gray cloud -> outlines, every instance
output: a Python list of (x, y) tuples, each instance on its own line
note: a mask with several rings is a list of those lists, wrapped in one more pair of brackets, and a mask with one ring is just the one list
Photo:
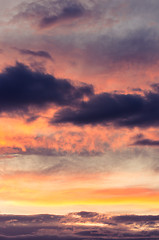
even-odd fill
[[(44, 30), (50, 28), (49, 34), (44, 33), (39, 34), (37, 40), (41, 38), (46, 42), (47, 45), (46, 52), (49, 48), (56, 57), (65, 55), (66, 62), (69, 62), (69, 57), (78, 64), (88, 72), (106, 73), (123, 68), (131, 68), (135, 65), (136, 67), (141, 66), (158, 64), (159, 58), (158, 10), (159, 6), (158, 1), (135, 1), (129, 0), (109, 1), (105, 0), (97, 1), (65, 1), (33, 1), (29, 3), (25, 2), (18, 7), (18, 14), (13, 18), (20, 19), (24, 19), (30, 23), (34, 27), (39, 27)], [(51, 27), (56, 25), (62, 27), (63, 31), (59, 31), (59, 27), (51, 31)], [(66, 27), (64, 23), (68, 23), (69, 26), (73, 26), (75, 31), (70, 30), (70, 28)], [(110, 23), (111, 27), (108, 27)]]
[(44, 1), (32, 2), (28, 3), (24, 2), (23, 5), (21, 3), (18, 7), (18, 13), (14, 16), (13, 20), (16, 21), (14, 20), (22, 19), (33, 20), (37, 26), (41, 29), (44, 29), (49, 27), (53, 27), (54, 25), (58, 25), (67, 23), (68, 24), (72, 24), (72, 21), (77, 20), (86, 16), (87, 16), (88, 12), (87, 13), (86, 5), (81, 3), (80, 1), (74, 1), (70, 0), (64, 1), (66, 0), (56, 1), (48, 1)]
[(121, 67), (125, 68), (129, 67), (131, 68), (134, 66), (143, 66), (148, 65), (157, 64), (159, 60), (159, 36), (158, 31), (152, 28), (141, 27), (136, 29), (130, 29), (124, 30), (122, 34), (117, 31), (108, 31), (105, 33), (99, 34), (99, 36), (94, 36), (91, 32), (88, 41), (83, 42), (85, 61), (92, 65), (96, 68), (104, 69), (104, 68), (111, 72), (114, 69), (120, 69)]
[(159, 92), (153, 91), (145, 92), (144, 96), (136, 94), (101, 93), (96, 95), (92, 96), (89, 101), (81, 103), (78, 107), (73, 109), (71, 108), (65, 108), (60, 110), (56, 112), (54, 118), (50, 122), (51, 124), (64, 123), (72, 123), (76, 125), (82, 125), (93, 124), (91, 125), (101, 124), (105, 125), (112, 124), (119, 127), (136, 127), (134, 126), (142, 127), (159, 126), (159, 113), (158, 109), (159, 101)]
[[(49, 240), (53, 239), (62, 240), (66, 240), (70, 239), (75, 240), (79, 239), (86, 240), (90, 239), (99, 240), (103, 239), (107, 240), (114, 239), (130, 239), (137, 240), (142, 239), (146, 240), (155, 239), (159, 236), (159, 232), (157, 229), (157, 225), (159, 221), (159, 217), (151, 215), (147, 216), (134, 215), (116, 216), (108, 218), (106, 214), (93, 213), (89, 212), (85, 212), (85, 217), (81, 216), (82, 211), (81, 213), (71, 213), (67, 215), (34, 215), (30, 216), (6, 215), (0, 215), (0, 223), (1, 239), (16, 239), (23, 240), (27, 239), (32, 240), (40, 240), (45, 239)], [(95, 225), (100, 223), (104, 225), (99, 227)], [(87, 223), (92, 223), (92, 226), (88, 226)], [(85, 227), (79, 224), (84, 224), (85, 222)], [(140, 230), (141, 227), (146, 230)], [(146, 223), (152, 223), (149, 225)], [(1, 226), (5, 226), (5, 228)]]
[(146, 139), (144, 138), (139, 140), (138, 140), (133, 143), (132, 145), (145, 146), (159, 146), (159, 140)]
[(85, 10), (83, 6), (80, 3), (76, 2), (68, 2), (67, 6), (64, 6), (59, 14), (55, 15), (46, 16), (42, 18), (39, 24), (40, 28), (46, 28), (50, 26), (54, 26), (56, 24), (60, 23), (64, 23), (68, 21), (70, 22), (83, 16), (85, 12)]
[(45, 51), (35, 51), (27, 49), (16, 49), (23, 55), (28, 55), (38, 57), (49, 59), (52, 59), (51, 55), (47, 52)]

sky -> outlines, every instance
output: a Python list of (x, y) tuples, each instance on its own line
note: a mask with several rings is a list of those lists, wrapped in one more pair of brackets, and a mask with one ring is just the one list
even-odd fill
[(0, 239), (39, 240), (85, 240), (92, 239), (96, 240), (109, 239), (157, 239), (159, 222), (159, 90), (159, 14), (159, 0), (153, 0), (13, 0), (0, 0), (0, 151)]

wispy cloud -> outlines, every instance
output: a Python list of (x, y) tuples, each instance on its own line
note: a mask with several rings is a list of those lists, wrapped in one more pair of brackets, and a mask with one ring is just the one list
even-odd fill
[(44, 51), (40, 50), (42, 51), (35, 51), (27, 49), (16, 49), (23, 55), (28, 55), (38, 57), (49, 59), (52, 59), (52, 57), (48, 52)]
[(19, 11), (13, 18), (14, 21), (20, 19), (33, 20), (35, 24), (36, 25), (41, 29), (46, 29), (52, 27), (56, 26), (54, 25), (72, 24), (73, 21), (86, 17), (88, 13), (88, 9), (87, 11), (86, 6), (79, 1), (75, 1), (77, 2), (70, 0), (66, 1), (62, 0), (63, 1), (43, 1), (35, 2), (20, 4), (18, 8), (20, 10)]

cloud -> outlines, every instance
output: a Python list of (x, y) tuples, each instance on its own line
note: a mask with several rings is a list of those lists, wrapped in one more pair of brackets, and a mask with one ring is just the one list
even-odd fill
[[(34, 215), (30, 216), (6, 215), (0, 215), (0, 222), (2, 225), (0, 228), (1, 234), (0, 239), (16, 239), (23, 240), (27, 239), (32, 240), (40, 240), (45, 239), (49, 240), (53, 239), (58, 240), (75, 240), (79, 239), (83, 240), (94, 239), (98, 240), (123, 239), (129, 240), (130, 239), (136, 240), (143, 239), (147, 240), (156, 239), (159, 234), (158, 227), (159, 217), (151, 215), (149, 216), (132, 215), (118, 216), (109, 217), (105, 214), (96, 213), (97, 218), (94, 218), (94, 214), (88, 213), (89, 218), (79, 218), (79, 213), (71, 213), (67, 215)], [(102, 224), (98, 226), (99, 222)]]
[(52, 124), (59, 123), (72, 123), (76, 125), (81, 125), (90, 124), (94, 125), (99, 124), (107, 125), (110, 124), (114, 124), (115, 126), (126, 127), (136, 127), (134, 126), (142, 127), (159, 126), (159, 111), (158, 107), (159, 103), (159, 92), (153, 91), (148, 91), (144, 95), (132, 94), (122, 94), (102, 93), (94, 95), (86, 102), (82, 102), (79, 107), (75, 108), (65, 108), (60, 110), (56, 112), (54, 117), (51, 121)]
[(50, 26), (54, 26), (55, 24), (64, 23), (69, 21), (70, 22), (75, 19), (82, 17), (84, 15), (85, 11), (84, 7), (81, 4), (77, 2), (68, 2), (68, 5), (62, 8), (59, 14), (55, 15), (46, 16), (42, 18), (39, 24), (40, 28), (46, 28)]
[(144, 139), (140, 139), (142, 140), (138, 140), (131, 145), (147, 146), (159, 146), (159, 140)]
[(129, 223), (136, 222), (145, 222), (143, 223), (148, 222), (155, 221), (159, 221), (159, 215), (123, 215), (119, 216), (116, 216), (112, 217), (112, 220), (115, 220), (117, 222)]
[(88, 66), (88, 62), (91, 67), (94, 66), (94, 68), (101, 71), (102, 70), (106, 72), (105, 69), (109, 72), (116, 69), (126, 68), (136, 66), (151, 66), (158, 63), (159, 59), (159, 37), (158, 30), (152, 28), (144, 27), (139, 27), (135, 29), (125, 29), (120, 32), (116, 31), (108, 31), (97, 36), (90, 34), (87, 41), (87, 37), (85, 37), (85, 42), (83, 42), (85, 61)]
[(89, 96), (89, 95), (93, 94), (93, 87), (90, 85), (84, 84), (81, 86), (75, 86), (70, 83), (69, 80), (63, 79), (57, 79), (51, 75), (36, 71), (33, 71), (28, 67), (21, 63), (17, 63), (16, 66), (7, 67), (0, 75), (0, 112), (19, 111), (27, 112), (30, 106), (34, 106), (42, 108), (48, 106), (48, 104), (56, 104), (61, 106), (78, 104), (81, 99), (85, 96)]
[(120, 61), (137, 63), (147, 63), (149, 64), (155, 61), (159, 60), (158, 56), (159, 48), (158, 40), (159, 38), (157, 32), (150, 28), (143, 28), (139, 29), (136, 29), (132, 31), (132, 30), (127, 31), (126, 36), (121, 37), (116, 39), (114, 38), (111, 44), (111, 50), (109, 56), (114, 61), (112, 62), (116, 61), (118, 62)]
[(64, 0), (59, 1), (42, 1), (27, 3), (26, 2), (18, 6), (18, 13), (14, 16), (13, 21), (20, 19), (33, 20), (36, 25), (41, 29), (43, 29), (57, 25), (66, 24), (72, 24), (72, 21), (79, 19), (85, 16), (87, 12), (87, 10), (84, 5), (79, 1), (74, 2), (76, 1), (68, 0), (66, 1)]
[(17, 49), (20, 53), (24, 55), (28, 55), (38, 57), (49, 59), (52, 59), (51, 55), (47, 52), (45, 51), (35, 51), (27, 49)]
[[(130, 67), (141, 65), (141, 67), (150, 65), (150, 67), (159, 62), (159, 39), (158, 28), (155, 26), (151, 26), (150, 21), (151, 20), (146, 17), (151, 9), (151, 15), (153, 18), (152, 8), (154, 10), (158, 9), (158, 3), (154, 1), (150, 3), (147, 1), (142, 4), (136, 1), (102, 1), (80, 1), (62, 1), (34, 1), (30, 3), (25, 2), (18, 7), (18, 12), (14, 19), (21, 20), (26, 20), (27, 24), (30, 23), (32, 27), (44, 30), (56, 26), (64, 28), (60, 32), (58, 28), (46, 35), (44, 33), (43, 38), (53, 53), (56, 60), (65, 55), (66, 60), (65, 64), (68, 64), (73, 61), (82, 68), (81, 72), (92, 73), (104, 73), (108, 74), (122, 68), (126, 70)], [(75, 33), (69, 27), (73, 26), (75, 30)], [(112, 22), (111, 27), (108, 27), (108, 22)], [(63, 63), (63, 57), (58, 61)], [(158, 16), (156, 10), (154, 15)], [(100, 30), (102, 26), (103, 31)], [(145, 7), (147, 4), (147, 10)], [(95, 26), (95, 29), (91, 26)]]
[(90, 218), (94, 217), (98, 215), (96, 212), (90, 212), (82, 211), (76, 214), (83, 218)]
[(26, 122), (29, 123), (30, 123), (38, 119), (40, 117), (38, 115), (34, 115), (26, 119)]
[[(60, 237), (56, 235), (48, 236), (47, 235), (41, 236), (31, 236), (29, 235), (20, 237), (16, 236), (16, 238), (14, 237), (8, 237), (1, 235), (0, 236), (1, 240), (16, 240), (14, 239), (19, 240), (45, 240), (43, 239), (48, 240), (80, 240), (82, 239), (78, 237), (68, 236), (65, 237), (63, 236)], [(88, 240), (91, 238), (84, 238), (84, 240)], [(150, 238), (149, 240), (151, 240)]]

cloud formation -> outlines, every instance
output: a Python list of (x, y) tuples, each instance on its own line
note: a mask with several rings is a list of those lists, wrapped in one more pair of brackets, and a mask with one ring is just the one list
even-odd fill
[(62, 106), (78, 104), (79, 101), (85, 96), (89, 96), (93, 93), (93, 89), (91, 85), (83, 84), (83, 86), (76, 87), (69, 82), (69, 80), (63, 79), (57, 79), (51, 75), (36, 71), (36, 72), (33, 71), (28, 67), (21, 63), (17, 63), (16, 66), (11, 67), (7, 67), (0, 75), (0, 111), (3, 112), (14, 111), (15, 109), (18, 113), (18, 110), (26, 112), (30, 106), (45, 107), (49, 104), (54, 104)]
[(51, 55), (47, 52), (45, 51), (35, 51), (27, 49), (18, 49), (19, 52), (23, 55), (28, 55), (38, 57), (49, 59), (52, 59)]
[(145, 139), (141, 139), (136, 141), (132, 144), (134, 145), (145, 146), (159, 146), (159, 140)]
[(37, 26), (41, 29), (45, 29), (56, 25), (67, 24), (72, 24), (72, 21), (80, 19), (80, 18), (85, 16), (87, 11), (85, 7), (80, 1), (75, 1), (77, 2), (70, 0), (65, 1), (64, 0), (60, 1), (42, 1), (27, 3), (22, 4), (24, 5), (19, 4), (19, 12), (14, 16), (14, 20), (18, 19), (22, 19), (33, 20)]
[(117, 126), (124, 127), (133, 127), (137, 126), (140, 127), (159, 126), (159, 111), (158, 107), (159, 103), (159, 92), (153, 91), (145, 92), (145, 95), (131, 94), (123, 94), (101, 93), (93, 96), (86, 102), (82, 102), (79, 107), (73, 109), (71, 108), (65, 108), (60, 110), (56, 112), (55, 116), (51, 122), (52, 124), (57, 123), (72, 123), (78, 125), (93, 124), (91, 125), (102, 124), (106, 125), (111, 123)]
[[(82, 212), (78, 213), (72, 213), (65, 215), (34, 215), (30, 216), (6, 215), (0, 215), (0, 223), (1, 239), (14, 239), (23, 240), (27, 239), (32, 240), (40, 240), (45, 239), (49, 240), (53, 239), (62, 240), (75, 240), (79, 239), (84, 240), (92, 239), (97, 240), (123, 239), (127, 240), (131, 239), (136, 240), (143, 239), (147, 240), (156, 239), (159, 235), (159, 231), (157, 230), (157, 226), (159, 221), (159, 217), (150, 215), (151, 216), (129, 215), (117, 216), (109, 217), (105, 214), (86, 212), (85, 217), (81, 216), (80, 216)], [(1, 227), (5, 223), (5, 228)], [(87, 213), (88, 217), (86, 217)]]
[(122, 64), (137, 64), (150, 65), (154, 63), (158, 62), (159, 58), (158, 56), (159, 50), (159, 45), (158, 41), (159, 37), (158, 33), (155, 29), (142, 27), (137, 29), (129, 29), (125, 31), (122, 35), (112, 32), (108, 32), (102, 35), (99, 35), (96, 39), (96, 41), (94, 37), (86, 46), (86, 55), (90, 60), (97, 62), (96, 59), (103, 65), (107, 66), (108, 65), (117, 64), (121, 65)]
[[(0, 139), (1, 211), (24, 213), (62, 211), (63, 207), (65, 211), (72, 211), (79, 208), (82, 212), (59, 216), (52, 215), (46, 216), (32, 216), (27, 220), (22, 217), (14, 216), (9, 216), (7, 220), (0, 221), (0, 238), (25, 239), (85, 239), (147, 239), (158, 238), (158, 220), (150, 216), (139, 216), (135, 215), (108, 217), (104, 214), (85, 212), (90, 209), (107, 211), (109, 205), (109, 212), (118, 211), (144, 213), (158, 213), (159, 192), (157, 183), (159, 178), (158, 172), (159, 120), (159, 84), (152, 84), (158, 81), (159, 47), (159, 0), (153, 0), (55, 0), (0, 0), (2, 6), (0, 10), (0, 31), (1, 35), (0, 50), (1, 62), (0, 69), (0, 118), (1, 122)], [(77, 85), (73, 80), (85, 82)], [(26, 62), (13, 65), (18, 60)], [(147, 90), (151, 84), (151, 90)]]
[(41, 19), (39, 24), (40, 28), (46, 28), (50, 26), (54, 26), (56, 24), (68, 22), (70, 22), (75, 19), (77, 19), (83, 16), (85, 12), (85, 10), (81, 3), (75, 2), (68, 2), (66, 6), (62, 7), (62, 8), (59, 14), (54, 15), (46, 16)]
[[(17, 7), (18, 12), (14, 17), (14, 19), (23, 21), (24, 20), (35, 29), (46, 30), (50, 30), (49, 35), (45, 35), (45, 31), (40, 31), (46, 43), (48, 43), (47, 50), (50, 42), (50, 51), (52, 51), (55, 57), (55, 59), (65, 54), (66, 62), (68, 61), (68, 58), (74, 59), (77, 65), (80, 65), (85, 72), (102, 73), (114, 72), (114, 70), (123, 68), (126, 70), (135, 66), (153, 66), (159, 62), (159, 37), (158, 30), (155, 24), (151, 26), (151, 19), (148, 21), (147, 14), (154, 18), (152, 24), (158, 21), (158, 14), (156, 11), (159, 5), (156, 1), (150, 3), (147, 1), (140, 1), (140, 3), (136, 1), (109, 1), (105, 0), (97, 1), (98, 0), (90, 1), (73, 1), (69, 0), (53, 1), (46, 0), (44, 1), (33, 1), (29, 3), (24, 2)], [(75, 31), (72, 33), (71, 27), (74, 27)], [(53, 32), (51, 30), (55, 25), (56, 27)], [(95, 31), (92, 27), (95, 26)], [(135, 8), (137, 4), (138, 9)], [(103, 30), (101, 31), (101, 26)]]

